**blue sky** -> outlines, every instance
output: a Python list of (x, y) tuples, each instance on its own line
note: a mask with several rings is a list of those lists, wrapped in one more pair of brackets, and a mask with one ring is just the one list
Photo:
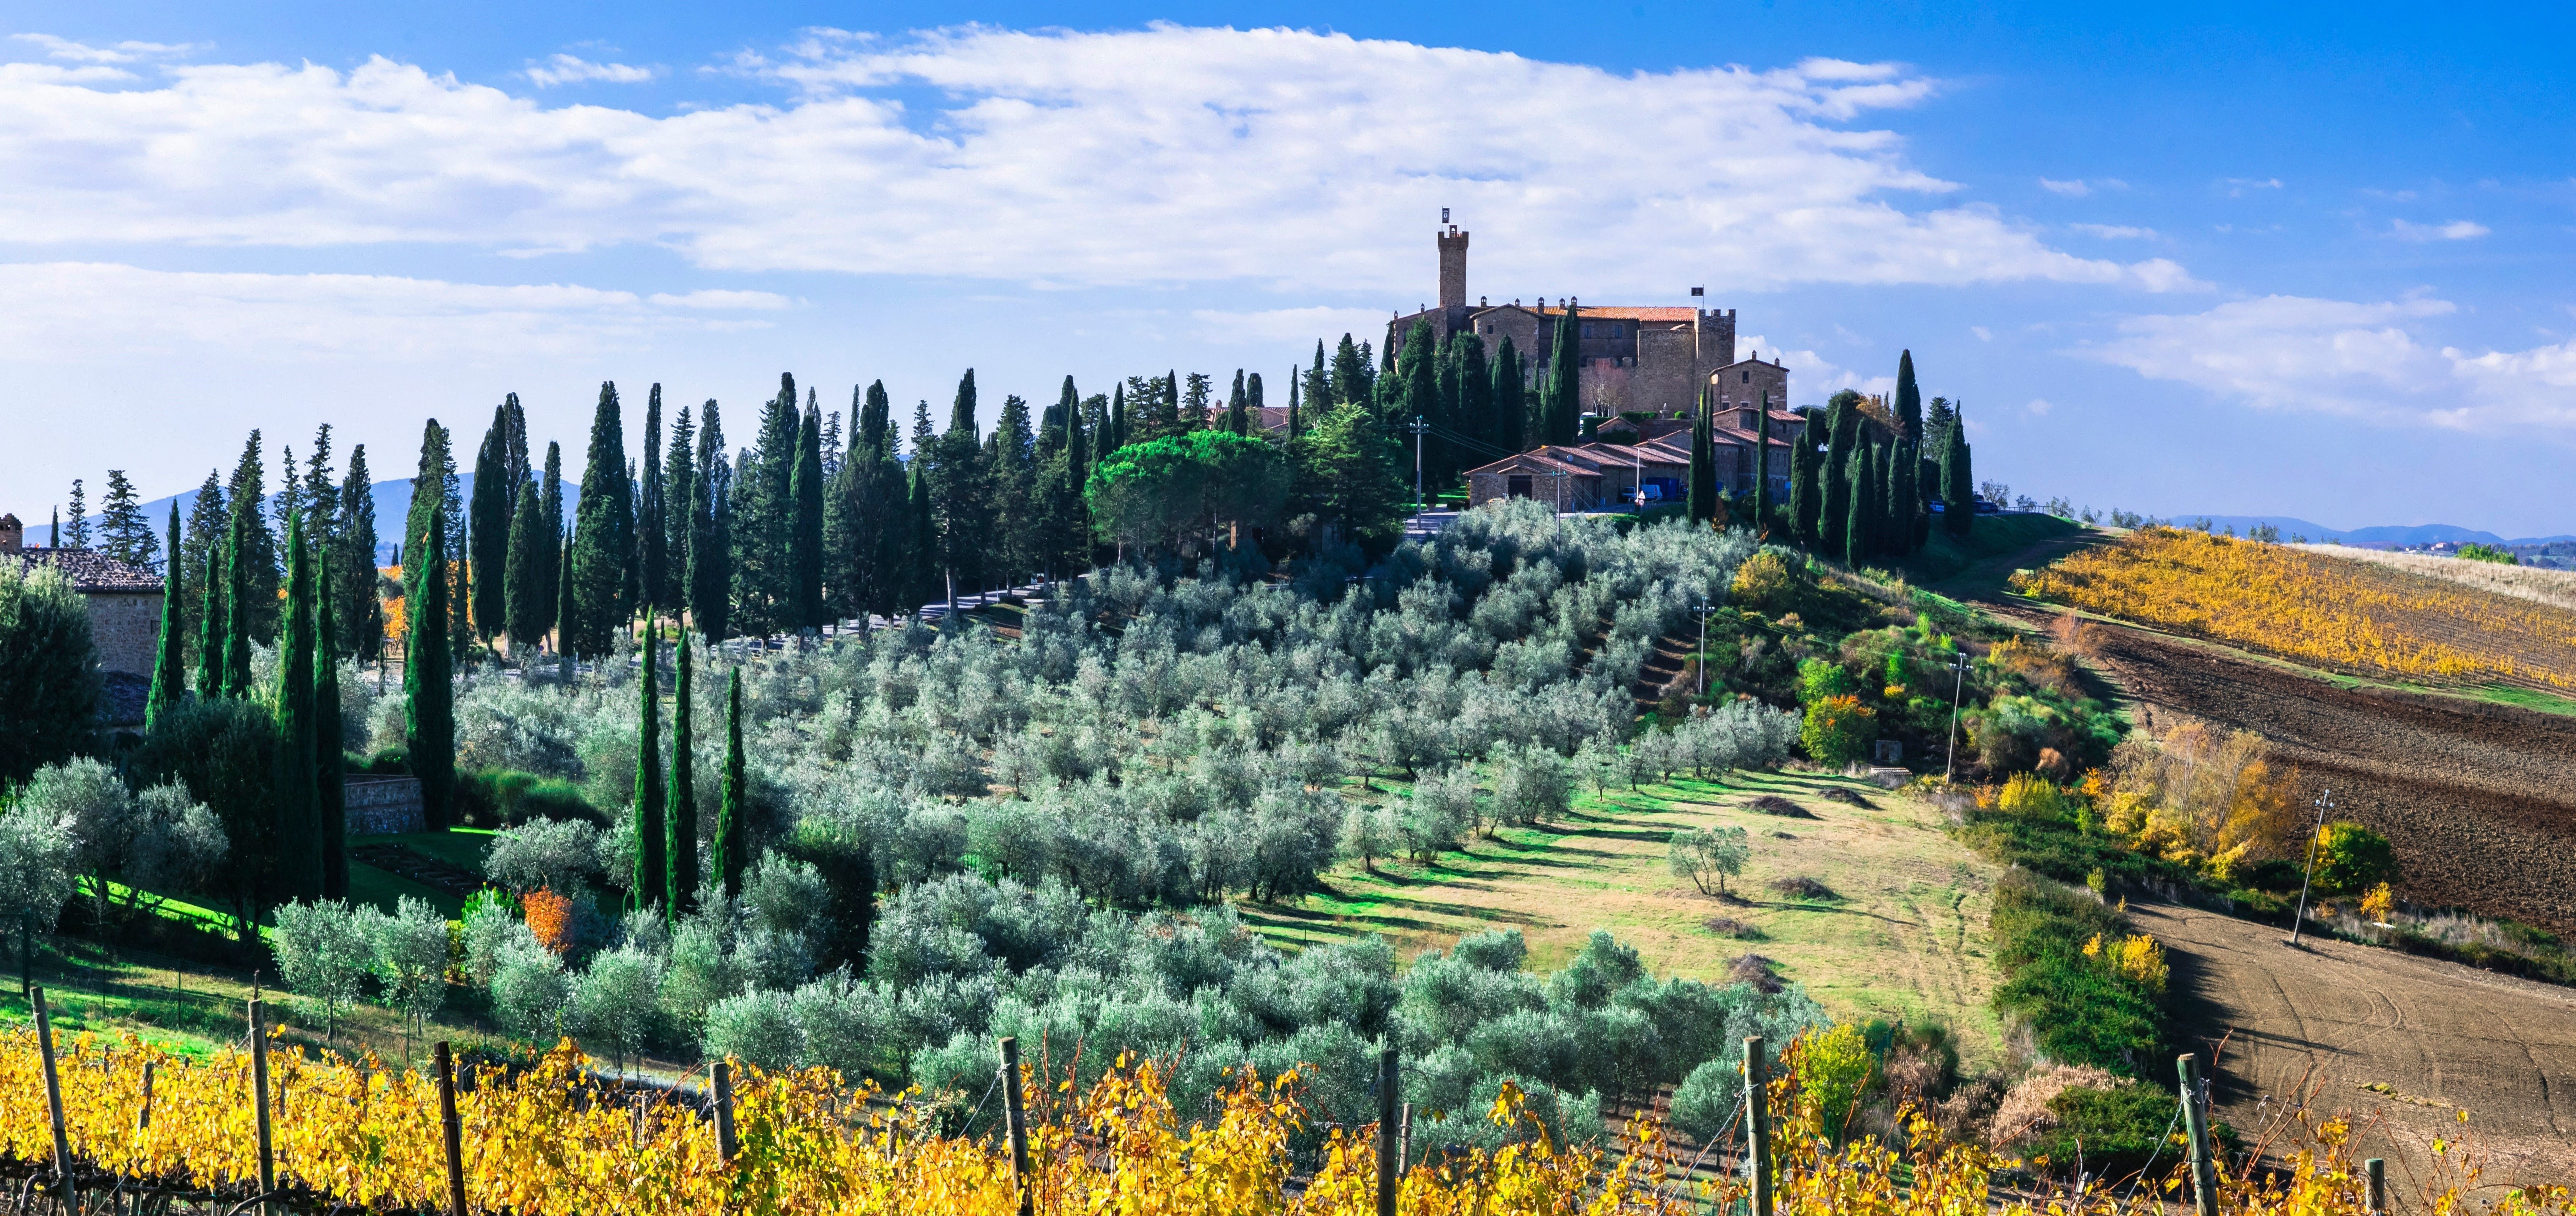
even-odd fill
[(898, 402), (945, 402), (962, 368), (976, 366), (988, 415), (1007, 391), (1044, 399), (1068, 371), (1087, 392), (1145, 370), (1280, 371), (1348, 328), (1364, 336), (1432, 295), (1437, 208), (1472, 230), (1471, 294), (1682, 304), (1693, 285), (1738, 314), (1745, 342), (1787, 360), (1800, 404), (1847, 384), (1879, 389), (1910, 346), (1930, 391), (1965, 401), (1983, 473), (2038, 496), (2159, 513), (2289, 514), (2337, 527), (2443, 521), (2519, 536), (2576, 531), (2576, 286), (2565, 273), (2576, 250), (2576, 39), (2559, 9), (1817, 4), (1015, 5), (177, 5), (13, 4), (0, 23), (0, 504), (39, 518), (73, 478), (125, 467), (149, 496), (192, 486), (256, 425), (302, 452), (317, 422), (366, 444), (379, 477), (408, 470), (424, 415), (477, 432), (503, 392), (519, 391), (538, 433), (578, 451), (599, 380), (727, 405), (737, 442), (782, 369), (844, 408), (852, 385), (883, 377)]

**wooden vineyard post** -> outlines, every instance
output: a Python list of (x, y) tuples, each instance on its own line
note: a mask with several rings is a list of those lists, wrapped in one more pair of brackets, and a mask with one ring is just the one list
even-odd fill
[(1409, 1158), (1413, 1116), (1413, 1104), (1408, 1101), (1403, 1104), (1400, 1118), (1397, 1163), (1399, 1175), (1409, 1171)]
[(1398, 1108), (1400, 1081), (1398, 1049), (1387, 1047), (1380, 1054), (1377, 1083), (1379, 1101), (1376, 1216), (1396, 1216), (1399, 1180), (1396, 1160), (1398, 1136)]
[(151, 1110), (153, 1101), (157, 1062), (153, 1060), (146, 1060), (143, 1067), (142, 1082), (141, 1105), (138, 1118), (138, 1130), (149, 1130), (151, 1123)]
[(2383, 1216), (2388, 1211), (2385, 1187), (2385, 1160), (2380, 1158), (2370, 1158), (2365, 1161), (2367, 1211), (2374, 1216)]
[(454, 1062), (450, 1042), (441, 1039), (435, 1043), (433, 1055), (439, 1090), (443, 1152), (448, 1194), (448, 1216), (467, 1216), (461, 1157), (461, 1122), (457, 1108)]
[(250, 1034), (258, 1163), (258, 1184), (261, 1197), (261, 1211), (269, 1216), (277, 1216), (277, 1207), (265, 1197), (275, 1189), (272, 1113), (269, 1104), (267, 1037), (264, 1019), (264, 1002), (255, 995), (248, 1003), (248, 1021)]
[(1753, 1216), (1773, 1216), (1774, 1205), (1770, 1115), (1768, 1109), (1769, 1066), (1763, 1036), (1749, 1036), (1743, 1040), (1749, 1148), (1752, 1179)]
[(734, 1119), (734, 1107), (730, 1060), (719, 1060), (712, 1066), (712, 1097), (720, 1160), (729, 1166), (733, 1163), (737, 1147)]
[(58, 1186), (64, 1212), (77, 1212), (78, 1206), (71, 1154), (68, 1142), (65, 1110), (62, 1098), (49, 1014), (43, 987), (30, 985), (28, 990), (36, 1021), (42, 1068), (48, 1101)]
[(2186, 1125), (2192, 1186), (2197, 1216), (2217, 1216), (2217, 1189), (2214, 1163), (2210, 1149), (2207, 1110), (2203, 1097), (2203, 1079), (2197, 1054), (2187, 1053), (2178, 1058), (2184, 1121)]
[(1030, 1216), (1033, 1211), (1034, 1186), (1028, 1154), (1024, 1102), (1021, 1086), (1019, 1053), (1016, 1037), (1005, 1036), (999, 1042), (1002, 1065), (1001, 1084), (1004, 1092), (1007, 1135), (1012, 1158), (1014, 1184), (1019, 1216)]

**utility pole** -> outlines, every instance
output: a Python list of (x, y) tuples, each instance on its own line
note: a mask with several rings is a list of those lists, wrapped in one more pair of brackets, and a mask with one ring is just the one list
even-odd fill
[(1700, 634), (1698, 664), (1698, 695), (1704, 699), (1706, 687), (1706, 674), (1705, 669), (1707, 660), (1706, 643), (1707, 621), (1711, 606), (1704, 597), (1697, 606), (1700, 616)]
[(2305, 907), (2307, 902), (2324, 819), (2333, 806), (2331, 802), (2331, 791), (2327, 788), (2314, 803), (2317, 808), (2316, 822), (2312, 830), (2306, 870), (2292, 932), (2286, 944), (2297, 947), (2303, 926)]
[(1414, 419), (1406, 428), (1416, 437), (1416, 508), (1418, 516), (1423, 506), (1422, 480), (1423, 466), (1423, 449), (1424, 437), (1429, 427), (1418, 413)]
[(1965, 652), (1954, 654), (1951, 668), (1954, 672), (1954, 699), (1945, 760), (1945, 785), (1951, 781), (1955, 773), (1955, 751), (1960, 700), (1963, 688), (1964, 674), (1969, 665)]

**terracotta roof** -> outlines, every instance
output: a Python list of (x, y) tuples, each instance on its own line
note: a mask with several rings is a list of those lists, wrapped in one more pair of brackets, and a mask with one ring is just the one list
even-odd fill
[(1505, 473), (1524, 468), (1545, 474), (1560, 472), (1582, 477), (1597, 477), (1612, 469), (1631, 469), (1641, 462), (1650, 465), (1686, 465), (1690, 462), (1687, 446), (1676, 446), (1667, 439), (1658, 439), (1636, 444), (1593, 443), (1570, 445), (1548, 445), (1510, 456), (1466, 472), (1471, 473)]
[(145, 568), (87, 549), (29, 547), (14, 556), (25, 565), (49, 565), (63, 572), (77, 591), (88, 593), (121, 592), (160, 592), (163, 588), (163, 579)]

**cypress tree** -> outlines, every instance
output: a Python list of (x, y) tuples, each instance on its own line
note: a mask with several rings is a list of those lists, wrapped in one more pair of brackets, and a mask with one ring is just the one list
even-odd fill
[(898, 435), (892, 421), (890, 400), (881, 381), (874, 381), (868, 391), (860, 435), (865, 458), (864, 496), (858, 508), (870, 560), (865, 583), (864, 608), (891, 621), (907, 606), (902, 603), (909, 591), (908, 542), (910, 531), (909, 500), (903, 465), (897, 453)]
[(324, 888), (316, 742), (314, 581), (299, 514), (287, 520), (287, 597), (285, 623), (272, 695), (277, 736), (274, 819), (281, 884), (291, 898), (317, 898)]
[(1858, 568), (1867, 554), (1869, 540), (1868, 513), (1863, 503), (1867, 495), (1868, 479), (1868, 453), (1865, 444), (1851, 455), (1841, 480), (1844, 486), (1842, 497), (1846, 505), (1841, 542), (1841, 555), (1847, 566)]
[(315, 741), (317, 812), (319, 818), (323, 898), (346, 899), (349, 892), (346, 829), (344, 740), (340, 717), (339, 649), (335, 641), (337, 629), (331, 595), (321, 593), (327, 589), (327, 563), (317, 563), (315, 606)]
[(659, 742), (659, 694), (656, 654), (659, 650), (655, 619), (648, 608), (645, 618), (638, 682), (640, 699), (634, 806), (637, 844), (636, 866), (630, 891), (632, 907), (649, 908), (662, 901), (672, 881), (667, 868), (668, 829), (665, 820), (665, 794)]
[[(1345, 333), (1334, 353), (1329, 371), (1329, 384), (1332, 406), (1357, 404), (1367, 408), (1374, 403), (1376, 378), (1364, 346), (1355, 346), (1349, 333)], [(1328, 411), (1325, 406), (1310, 398), (1307, 405), (1319, 419)]]
[(552, 588), (547, 585), (548, 558), (556, 543), (555, 530), (544, 525), (537, 489), (533, 482), (523, 482), (518, 489), (516, 508), (510, 529), (510, 540), (505, 578), (506, 632), (515, 645), (530, 646), (543, 635), (542, 610)]
[(339, 601), (333, 615), (338, 623), (338, 651), (365, 663), (381, 662), (384, 621), (377, 562), (377, 525), (373, 487), (363, 444), (353, 447), (340, 493), (342, 529), (337, 545), (335, 598)]
[(557, 628), (563, 604), (562, 586), (565, 576), (564, 556), (568, 546), (567, 525), (565, 520), (561, 454), (559, 442), (548, 441), (540, 497), (540, 512), (543, 517), (542, 562), (537, 582), (540, 588), (537, 623), (539, 636)]
[[(404, 525), (402, 551), (406, 601), (406, 636), (426, 631), (444, 636), (450, 627), (445, 613), (433, 620), (423, 617), (424, 596), (419, 582), (432, 571), (419, 539), (433, 514), (452, 529), (442, 536), (441, 554), (453, 552), (455, 504), (448, 501), (448, 482), (454, 469), (448, 431), (435, 417), (426, 420)], [(435, 571), (442, 582), (449, 577), (443, 563)]]
[(661, 540), (664, 568), (661, 608), (675, 618), (689, 608), (692, 596), (688, 567), (693, 497), (703, 485), (697, 473), (695, 446), (696, 425), (689, 406), (681, 406), (671, 429), (657, 498), (662, 519)]
[[(182, 551), (189, 572), (201, 576), (206, 572), (209, 556), (220, 555), (223, 548), (228, 521), (222, 483), (216, 471), (210, 469), (203, 483), (193, 494), (188, 509)], [(203, 663), (201, 651), (206, 638), (221, 636), (207, 630), (204, 614), (205, 603), (202, 580), (199, 592), (186, 607), (189, 662), (192, 666)]]
[(1789, 509), (1789, 529), (1797, 541), (1812, 547), (1815, 542), (1815, 525), (1819, 504), (1816, 470), (1819, 464), (1815, 453), (1818, 425), (1813, 409), (1797, 410), (1803, 421), (1791, 432), (1792, 448), (1790, 464), (1791, 486)]
[[(985, 474), (975, 424), (976, 389), (971, 368), (961, 380), (948, 429), (929, 446), (934, 529), (931, 537), (951, 610), (958, 587), (979, 587), (984, 573), (984, 549), (990, 526), (989, 479)], [(1165, 422), (1177, 428), (1177, 412)]]
[(1769, 474), (1769, 463), (1771, 434), (1770, 403), (1767, 389), (1761, 393), (1755, 436), (1754, 469), (1754, 527), (1758, 535), (1772, 526), (1773, 495)]
[(1817, 533), (1828, 551), (1842, 552), (1849, 530), (1852, 508), (1851, 467), (1858, 430), (1858, 394), (1844, 389), (1831, 397), (1827, 411), (1827, 448), (1821, 472), (1824, 492)]
[(509, 417), (507, 407), (498, 405), (479, 447), (474, 467), (474, 483), (469, 500), (469, 565), (475, 577), (472, 582), (471, 621), (474, 636), (487, 644), (507, 628), (506, 579), (502, 576), (509, 563), (511, 514), (516, 506), (517, 492), (507, 477)]
[(165, 570), (164, 603), (150, 693), (146, 706), (145, 727), (149, 734), (164, 711), (181, 700), (187, 678), (184, 659), (184, 584), (177, 505), (174, 498), (169, 513), (169, 543), (171, 558)]
[(568, 578), (570, 601), (564, 605), (562, 630), (567, 650), (577, 655), (597, 656), (610, 653), (612, 634), (630, 619), (630, 606), (623, 601), (628, 563), (634, 550), (632, 490), (628, 483), (619, 402), (613, 383), (603, 381), (592, 427), (586, 464), (576, 509), (577, 523)]
[(828, 618), (858, 617), (863, 625), (868, 611), (863, 592), (869, 560), (866, 529), (862, 523), (863, 482), (870, 474), (862, 438), (865, 421), (864, 389), (854, 384), (846, 449), (834, 452), (839, 416), (837, 412), (828, 417), (820, 440), (824, 458), (822, 553), (824, 597)]
[(1238, 368), (1229, 397), (1224, 428), (1228, 433), (1243, 435), (1248, 433), (1246, 375), (1243, 369)]
[(667, 492), (662, 463), (661, 386), (657, 381), (651, 386), (644, 425), (643, 457), (638, 469), (637, 505), (638, 579), (642, 606), (666, 611), (675, 609), (667, 536)]
[(823, 476), (820, 443), (821, 421), (818, 408), (808, 406), (801, 421), (790, 480), (789, 579), (788, 613), (783, 624), (797, 631), (819, 630), (825, 621), (823, 598)]
[(1417, 321), (1405, 340), (1398, 355), (1396, 379), (1389, 385), (1396, 391), (1381, 411), (1381, 421), (1391, 428), (1408, 426), (1417, 420), (1437, 421), (1440, 416), (1438, 368), (1440, 349), (1429, 323), (1427, 319)]
[[(267, 496), (265, 491), (260, 431), (251, 431), (228, 487), (233, 548), (232, 575), (238, 586), (230, 606), (237, 611), (232, 623), (236, 636), (272, 642), (279, 634), (281, 570), (274, 537), (266, 521)], [(247, 693), (248, 679), (246, 666), (239, 691)], [(246, 607), (247, 617), (237, 614)]]
[(1579, 310), (1570, 302), (1560, 315), (1549, 357), (1548, 377), (1541, 393), (1542, 411), (1546, 420), (1543, 442), (1561, 444), (1572, 443), (1581, 430)]
[(1248, 436), (1263, 434), (1262, 419), (1265, 402), (1263, 379), (1259, 372), (1251, 372), (1246, 377), (1245, 406), (1245, 427), (1237, 432)]
[(908, 612), (941, 597), (941, 571), (939, 560), (937, 525), (925, 460), (917, 455), (912, 463), (909, 482), (907, 555), (909, 566), (909, 590), (904, 608)]
[(1714, 465), (1713, 436), (1707, 390), (1703, 388), (1693, 418), (1687, 488), (1687, 517), (1694, 524), (1705, 524), (1716, 520), (1719, 485)]
[(508, 421), (505, 454), (505, 472), (512, 487), (531, 481), (534, 470), (531, 464), (524, 410), (515, 392), (506, 393), (503, 405)]
[(199, 699), (211, 699), (227, 695), (225, 684), (225, 663), (229, 629), (229, 540), (222, 547), (210, 548), (206, 556), (201, 598), (202, 606), (196, 691)]
[[(406, 700), (406, 741), (411, 771), (421, 784), (425, 821), (436, 830), (449, 826), (454, 780), (454, 720), (451, 652), (442, 631), (419, 627), (419, 621), (442, 621), (448, 612), (446, 579), (432, 576), (418, 579), (412, 607), (419, 610), (406, 634), (404, 681)], [(407, 538), (405, 547), (426, 571), (438, 571), (445, 563), (444, 507), (433, 504), (421, 531)]]
[(765, 637), (785, 626), (793, 595), (790, 548), (793, 525), (792, 476), (798, 448), (799, 412), (793, 376), (782, 372), (780, 391), (763, 405), (755, 441), (738, 472), (741, 482), (734, 496), (733, 545), (733, 625), (745, 635)]
[(1298, 379), (1292, 375), (1290, 382), (1290, 394), (1287, 405), (1286, 436), (1288, 442), (1294, 443), (1300, 432), (1300, 388)]
[(264, 535), (264, 527), (254, 516), (246, 518), (237, 498), (227, 550), (228, 568), (226, 575), (228, 598), (225, 613), (227, 632), (224, 649), (223, 685), (227, 696), (239, 699), (251, 694), (252, 642), (251, 630), (256, 624), (252, 584), (257, 580), (255, 546), (248, 535), (255, 532)]
[(1963, 409), (1954, 411), (1941, 463), (1942, 467), (1945, 529), (1956, 536), (1966, 536), (1972, 528), (1975, 510), (1975, 495), (1970, 449), (1964, 437)]
[[(556, 572), (554, 601), (559, 607), (559, 616), (554, 635), (554, 652), (567, 661), (574, 656), (567, 634), (568, 619), (560, 615), (560, 606), (568, 606), (574, 602), (575, 595), (572, 583), (575, 528), (568, 526), (563, 530), (552, 564)], [(565, 667), (565, 671), (568, 675), (572, 668)]]
[(1888, 554), (1900, 556), (1910, 549), (1913, 530), (1912, 505), (1906, 497), (1911, 483), (1908, 471), (1915, 464), (1911, 440), (1900, 436), (1887, 443), (1887, 459), (1883, 474), (1885, 482), (1882, 547)]
[(1127, 426), (1124, 384), (1114, 384), (1108, 423), (1108, 438), (1105, 451), (1113, 451), (1126, 445)]
[(1527, 409), (1522, 361), (1510, 336), (1504, 335), (1491, 364), (1490, 407), (1494, 429), (1491, 443), (1506, 452), (1519, 452), (1527, 449)]
[(718, 401), (709, 399), (701, 407), (696, 458), (697, 479), (691, 494), (691, 541), (688, 555), (691, 590), (690, 611), (694, 630), (715, 642), (732, 636), (730, 603), (732, 539), (731, 467), (726, 452)]
[(670, 762), (669, 809), (666, 826), (664, 906), (673, 917), (694, 910), (698, 879), (698, 810), (694, 772), (693, 687), (693, 660), (690, 633), (683, 629), (675, 645), (676, 691), (673, 712), (673, 743)]
[(746, 773), (742, 735), (741, 674), (738, 667), (730, 671), (727, 718), (727, 748), (721, 805), (713, 843), (713, 871), (721, 886), (723, 898), (729, 902), (739, 897), (745, 863)]
[[(1045, 488), (1040, 484), (1036, 436), (1031, 427), (1028, 402), (1014, 393), (1006, 396), (993, 431), (985, 440), (981, 456), (984, 484), (987, 495), (986, 519), (990, 520), (984, 558), (986, 571), (993, 581), (1005, 587), (1044, 564), (1040, 542), (1045, 510)], [(1230, 424), (1220, 416), (1218, 426)]]

